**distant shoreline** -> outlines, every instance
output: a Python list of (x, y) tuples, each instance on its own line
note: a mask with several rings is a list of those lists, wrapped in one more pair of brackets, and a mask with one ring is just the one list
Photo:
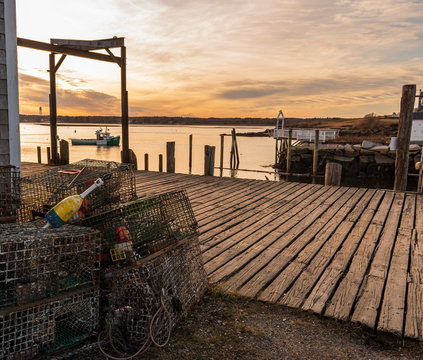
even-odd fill
[[(161, 116), (149, 117), (129, 117), (129, 125), (189, 125), (193, 126), (198, 125), (208, 126), (206, 125), (219, 126), (253, 126), (274, 127), (276, 119), (274, 118), (213, 118), (215, 117), (205, 118), (175, 117), (167, 117)], [(121, 117), (109, 116), (58, 116), (58, 125), (82, 124), (87, 125), (91, 125), (96, 124), (104, 126), (120, 125), (121, 121)], [(49, 115), (20, 115), (20, 121), (24, 123), (49, 124)], [(304, 119), (294, 118), (290, 118), (285, 120), (286, 125), (296, 123), (299, 121), (304, 121)], [(325, 117), (324, 121), (332, 121), (337, 119), (326, 119)], [(313, 120), (317, 119), (309, 119)]]

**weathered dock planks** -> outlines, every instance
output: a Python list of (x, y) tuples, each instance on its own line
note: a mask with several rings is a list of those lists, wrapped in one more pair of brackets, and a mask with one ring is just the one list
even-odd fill
[(150, 194), (184, 188), (188, 191), (199, 226), (203, 258), (210, 280), (223, 290), (261, 300), (299, 308), (341, 320), (357, 322), (375, 330), (422, 340), (423, 300), (423, 199), (421, 195), (380, 190), (322, 186), (318, 185), (197, 176), (137, 172), (138, 194)]
[(199, 226), (201, 245), (205, 267), (211, 281), (223, 290), (260, 300), (299, 308), (333, 318), (360, 323), (376, 331), (423, 340), (423, 195), (380, 190), (322, 186), (309, 184), (277, 182), (138, 171), (136, 175), (138, 196), (143, 197), (178, 189), (187, 189)]

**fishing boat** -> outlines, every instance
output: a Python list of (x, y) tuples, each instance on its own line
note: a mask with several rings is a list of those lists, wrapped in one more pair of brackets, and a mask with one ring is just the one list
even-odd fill
[(71, 139), (72, 145), (95, 145), (100, 146), (98, 145), (113, 146), (119, 146), (120, 140), (120, 136), (111, 136), (110, 132), (107, 131), (107, 126), (105, 132), (101, 129), (95, 131), (96, 138), (94, 139)]

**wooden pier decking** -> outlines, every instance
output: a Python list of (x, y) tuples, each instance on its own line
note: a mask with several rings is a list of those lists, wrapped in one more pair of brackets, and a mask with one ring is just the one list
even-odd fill
[[(256, 299), (302, 309), (337, 319), (359, 323), (377, 331), (423, 340), (423, 195), (362, 188), (328, 187), (320, 185), (200, 176), (138, 171), (136, 175), (138, 197), (144, 197), (172, 190), (186, 189), (198, 222), (204, 263), (211, 282), (223, 290)], [(47, 169), (45, 165), (22, 163), (22, 175)]]
[(204, 262), (210, 281), (223, 290), (256, 299), (311, 311), (329, 317), (359, 323), (378, 331), (422, 340), (423, 302), (423, 195), (362, 188), (330, 187), (319, 185), (212, 177), (139, 171), (136, 176), (138, 196), (142, 197), (177, 189), (187, 189), (198, 222)]

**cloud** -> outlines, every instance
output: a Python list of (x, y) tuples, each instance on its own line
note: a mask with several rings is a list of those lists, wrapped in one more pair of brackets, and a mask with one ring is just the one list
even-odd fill
[[(194, 113), (199, 116), (255, 115), (268, 116), (283, 102), (298, 116), (309, 114), (313, 116), (360, 114), (366, 106), (385, 107), (387, 113), (396, 110), (401, 85), (410, 82), (423, 85), (421, 72), (423, 33), (423, 2), (408, 0), (268, 0), (256, 1), (234, 0), (118, 0), (74, 0), (63, 9), (56, 6), (54, 0), (19, 0), (18, 5), (18, 35), (25, 37), (25, 33), (43, 41), (51, 36), (51, 29), (55, 29), (54, 37), (104, 38), (116, 35), (126, 37), (128, 64), (127, 72), (131, 111), (141, 114), (173, 115)], [(112, 96), (119, 96), (117, 69), (94, 62), (75, 62), (66, 58), (66, 65), (58, 75), (58, 83), (65, 92), (59, 103), (63, 112), (72, 104), (77, 107), (65, 111), (119, 111), (118, 99)], [(26, 106), (48, 100), (48, 92), (38, 80), (31, 84), (32, 91), (41, 94), (30, 94), (26, 89), (20, 90)], [(33, 64), (34, 58), (22, 56), (20, 60), (24, 69), (43, 69), (42, 65)], [(41, 21), (47, 15), (51, 21)]]
[[(89, 89), (64, 89), (58, 86), (56, 90), (58, 114), (89, 115), (118, 115), (120, 112), (120, 100), (115, 96)], [(21, 113), (25, 113), (25, 110), (32, 112), (37, 111), (39, 107), (49, 108), (49, 97), (50, 89), (48, 80), (24, 73), (19, 73), (19, 89)]]

